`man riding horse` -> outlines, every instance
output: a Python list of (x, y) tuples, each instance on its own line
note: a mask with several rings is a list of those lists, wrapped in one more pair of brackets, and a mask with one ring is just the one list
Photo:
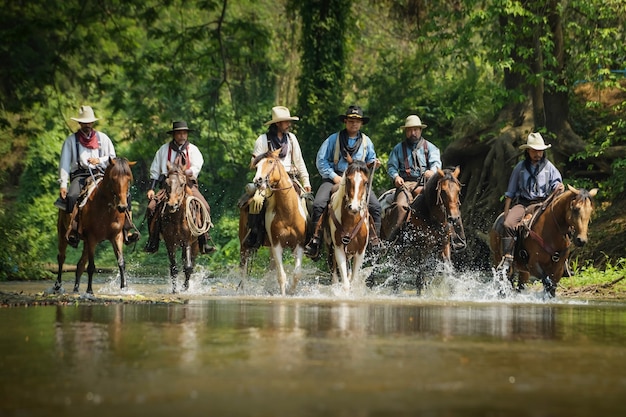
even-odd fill
[[(79, 209), (80, 203), (79, 198), (89, 178), (95, 180), (102, 176), (109, 163), (109, 158), (116, 158), (116, 153), (112, 141), (105, 133), (94, 129), (94, 123), (99, 120), (90, 106), (81, 106), (78, 117), (70, 118), (79, 124), (79, 129), (65, 139), (61, 151), (59, 169), (60, 196), (55, 203), (56, 207), (71, 214), (69, 229), (66, 234), (68, 242), (72, 247), (77, 247), (81, 238), (81, 231)], [(132, 221), (131, 205), (129, 204), (124, 228), (126, 245), (139, 240), (139, 233), (130, 230), (133, 228)]]
[[(198, 199), (210, 214), (209, 204), (199, 190), (197, 178), (202, 168), (204, 160), (202, 154), (196, 145), (189, 142), (187, 135), (195, 130), (189, 129), (185, 121), (174, 121), (171, 129), (165, 133), (172, 136), (172, 140), (160, 147), (156, 153), (150, 168), (151, 186), (146, 195), (149, 201), (146, 214), (149, 231), (149, 238), (144, 249), (145, 252), (154, 253), (158, 250), (160, 235), (159, 214), (166, 195), (165, 190), (161, 190), (155, 195), (155, 187), (164, 180), (168, 173), (168, 162), (184, 166), (190, 188), (194, 197)], [(198, 237), (200, 252), (204, 254), (209, 254), (215, 251), (215, 247), (209, 245), (210, 237), (207, 231)]]
[(442, 165), (440, 157), (440, 150), (433, 144), (422, 137), (422, 130), (428, 126), (423, 124), (417, 115), (409, 115), (401, 127), (405, 134), (405, 140), (395, 146), (390, 155), (387, 166), (387, 171), (396, 188), (394, 199), (394, 203), (385, 217), (389, 216), (392, 223), (390, 230), (386, 236), (386, 240), (393, 240), (402, 227), (408, 216), (410, 202), (423, 190), (423, 185)]
[(563, 191), (564, 187), (561, 175), (557, 168), (546, 158), (544, 151), (552, 146), (550, 144), (546, 145), (540, 133), (530, 133), (527, 139), (527, 143), (518, 148), (525, 151), (525, 159), (515, 166), (510, 177), (508, 187), (505, 193), (504, 220), (501, 243), (503, 257), (496, 271), (500, 272), (509, 270), (512, 264), (516, 236), (519, 225), (525, 215), (526, 207), (543, 201), (556, 191)]
[[(363, 125), (369, 123), (369, 117), (364, 117), (361, 107), (353, 105), (349, 107), (344, 115), (339, 115), (338, 119), (345, 124), (345, 128), (338, 132), (331, 134), (322, 144), (317, 154), (316, 165), (323, 181), (318, 189), (313, 204), (312, 223), (315, 228), (314, 234), (305, 248), (305, 255), (315, 260), (319, 258), (321, 241), (320, 233), (331, 195), (334, 185), (340, 183), (342, 176), (348, 165), (348, 159), (364, 161), (370, 169), (374, 166), (380, 165), (371, 139), (360, 130)], [(374, 193), (370, 191), (368, 210), (373, 222), (373, 230), (370, 234), (370, 246), (374, 249), (380, 248), (379, 236), (381, 223), (381, 205)]]
[[(280, 149), (279, 158), (286, 171), (297, 186), (298, 194), (311, 193), (311, 188), (308, 171), (302, 155), (301, 149), (296, 135), (289, 131), (292, 122), (300, 119), (295, 116), (291, 116), (288, 108), (283, 106), (274, 106), (271, 112), (271, 119), (263, 125), (269, 126), (267, 132), (259, 136), (255, 143), (251, 161), (268, 152)], [(248, 232), (244, 243), (245, 247), (258, 249), (263, 243), (265, 239), (265, 229), (264, 222), (266, 206), (264, 196), (251, 183), (246, 189), (250, 191), (243, 195), (239, 203), (240, 208), (248, 204)]]

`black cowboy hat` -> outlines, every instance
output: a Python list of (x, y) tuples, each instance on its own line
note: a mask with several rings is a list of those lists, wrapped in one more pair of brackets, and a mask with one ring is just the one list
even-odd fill
[(339, 114), (338, 119), (342, 122), (346, 122), (344, 121), (348, 118), (356, 118), (362, 120), (363, 124), (367, 124), (368, 123), (370, 119), (369, 117), (365, 117), (363, 116), (363, 112), (360, 106), (352, 105), (347, 109), (346, 114), (340, 115)]
[(172, 130), (170, 130), (165, 133), (170, 134), (171, 134), (175, 132), (176, 131), (182, 131), (180, 130), (192, 132), (195, 130), (188, 128), (187, 123), (186, 121), (176, 121), (174, 122), (173, 123)]

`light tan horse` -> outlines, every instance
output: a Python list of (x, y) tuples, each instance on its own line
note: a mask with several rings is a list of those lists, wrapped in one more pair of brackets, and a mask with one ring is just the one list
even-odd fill
[[(306, 211), (292, 181), (279, 158), (280, 149), (259, 156), (252, 161), (251, 168), (256, 168), (256, 173), (253, 181), (255, 186), (265, 197), (266, 210), (265, 217), (266, 240), (264, 245), (269, 246), (276, 268), (277, 279), (280, 291), (283, 296), (288, 292), (293, 295), (301, 275), (302, 260), (306, 235)], [(251, 255), (255, 250), (244, 245), (247, 229), (247, 206), (240, 210), (240, 225), (239, 229), (241, 266), (243, 278), (242, 285), (245, 286), (248, 264)], [(288, 288), (286, 274), (283, 264), (283, 252), (286, 247), (291, 249), (295, 259), (293, 278)]]
[[(592, 199), (597, 193), (598, 189), (587, 190), (583, 189), (576, 189), (568, 184), (568, 190), (534, 207), (538, 209), (532, 219), (524, 221), (519, 229), (514, 256), (513, 268), (509, 270), (508, 279), (514, 285), (514, 269), (519, 273), (517, 289), (522, 289), (532, 276), (540, 279), (548, 296), (554, 297), (557, 286), (563, 274), (572, 241), (577, 246), (581, 247), (585, 245), (588, 239), (588, 225), (594, 209)], [(495, 221), (490, 231), (490, 245), (493, 255), (494, 266), (498, 265), (502, 259), (501, 238), (501, 233), (504, 217), (503, 212)]]
[[(129, 214), (129, 208), (127, 198), (128, 191), (133, 178), (131, 168), (135, 163), (123, 158), (109, 158), (109, 164), (101, 180), (95, 185), (95, 189), (90, 193), (84, 205), (79, 212), (82, 234), (81, 238), (84, 242), (82, 255), (77, 264), (75, 279), (74, 292), (79, 292), (80, 279), (87, 263), (88, 280), (87, 293), (93, 295), (92, 281), (95, 270), (95, 249), (98, 243), (108, 239), (111, 243), (118, 263), (120, 277), (120, 285), (122, 289), (126, 287), (125, 264), (123, 253), (124, 237), (124, 226), (126, 218)], [(69, 214), (60, 209), (57, 222), (58, 242), (58, 272), (54, 290), (59, 292), (62, 284), (61, 277), (63, 265), (65, 261), (68, 243), (65, 236), (69, 222)]]
[(341, 278), (344, 291), (348, 292), (359, 277), (369, 237), (369, 220), (368, 209), (369, 187), (369, 170), (363, 161), (352, 161), (344, 173), (338, 188), (332, 195), (328, 209), (329, 218), (324, 229), (324, 239), (328, 246), (329, 262), (332, 273), (332, 281), (334, 285), (338, 282), (337, 269)]

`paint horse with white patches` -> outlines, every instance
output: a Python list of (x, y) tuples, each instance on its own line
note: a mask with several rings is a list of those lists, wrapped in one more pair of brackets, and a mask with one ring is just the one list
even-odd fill
[[(281, 294), (294, 293), (302, 272), (301, 268), (305, 242), (307, 222), (306, 210), (289, 176), (279, 158), (280, 149), (256, 157), (251, 164), (251, 168), (256, 168), (256, 172), (253, 182), (258, 191), (264, 195), (266, 207), (265, 217), (266, 240), (263, 245), (270, 247), (271, 253), (276, 266), (277, 279)], [(245, 285), (248, 264), (251, 255), (254, 250), (244, 245), (246, 235), (247, 209), (242, 209), (240, 220), (240, 250), (241, 260), (240, 264), (244, 278), (241, 285)], [(291, 249), (295, 259), (294, 271), (291, 283), (287, 286), (287, 278), (283, 263), (283, 252), (286, 247)]]
[(332, 283), (337, 284), (337, 269), (341, 278), (344, 291), (349, 292), (352, 284), (358, 279), (364, 257), (369, 235), (369, 219), (368, 208), (369, 186), (369, 169), (363, 161), (352, 161), (346, 170), (337, 189), (331, 197), (328, 209), (328, 221), (324, 229), (324, 238), (328, 247), (329, 263), (332, 273)]

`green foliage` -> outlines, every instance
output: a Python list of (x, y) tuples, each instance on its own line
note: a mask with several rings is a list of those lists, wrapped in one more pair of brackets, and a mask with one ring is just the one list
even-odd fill
[(607, 257), (602, 270), (595, 267), (591, 260), (582, 261), (575, 259), (572, 263), (574, 275), (561, 281), (561, 285), (568, 287), (577, 287), (593, 285), (605, 285), (617, 281), (614, 285), (616, 289), (619, 288), (626, 291), (626, 259), (622, 258), (612, 261)]

